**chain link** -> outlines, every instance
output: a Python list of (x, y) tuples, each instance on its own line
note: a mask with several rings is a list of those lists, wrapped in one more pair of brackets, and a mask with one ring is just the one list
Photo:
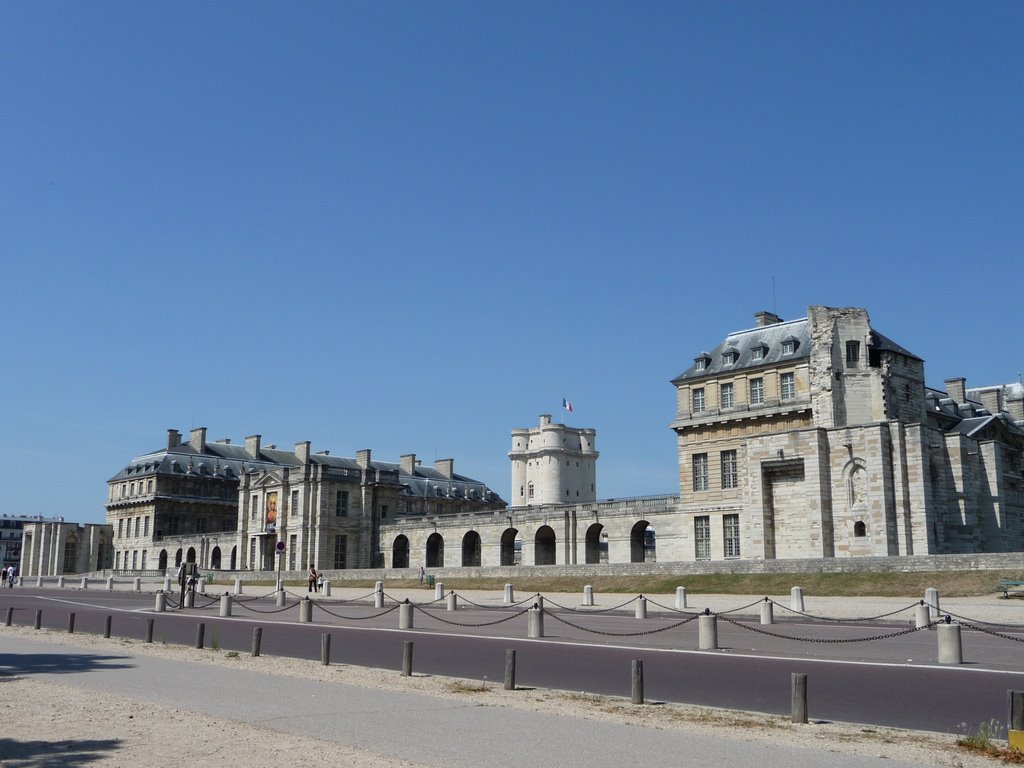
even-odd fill
[(577, 625), (543, 608), (543, 613), (561, 623), (581, 631), (604, 636), (625, 637), (637, 637), (655, 634), (677, 628), (693, 621), (700, 615), (696, 614), (688, 618), (664, 627), (636, 632), (614, 632), (591, 629)]
[(272, 609), (263, 610), (251, 607), (242, 602), (234, 601), (241, 607), (252, 612), (260, 614), (271, 614), (280, 613), (291, 609), (298, 605), (298, 602)]
[(412, 604), (415, 609), (431, 618), (446, 624), (463, 627), (483, 627), (497, 625), (509, 621), (525, 614), (532, 609), (528, 608), (503, 618), (494, 621), (476, 624), (459, 622), (444, 619), (439, 616), (434, 615), (423, 608), (418, 604)]
[(899, 614), (916, 607), (920, 603), (915, 603), (900, 609), (890, 612), (871, 617), (847, 618), (840, 618), (819, 616), (803, 612), (784, 605), (774, 600), (769, 599), (769, 602), (782, 609), (801, 616), (815, 620), (838, 623), (852, 623), (870, 621), (886, 618)]
[(962, 622), (962, 626), (970, 628), (995, 637), (1021, 643), (1024, 643), (1024, 637), (1019, 637), (1005, 634), (966, 622)]
[(942, 611), (938, 606), (934, 606), (929, 603), (925, 603), (929, 608), (941, 613), (945, 613), (955, 618), (959, 619), (963, 623), (981, 624), (989, 626), (994, 626), (1015, 629), (1024, 629), (1024, 625), (1009, 623), (989, 622), (981, 620), (973, 619), (969, 617), (949, 611)]
[(330, 615), (339, 618), (356, 621), (370, 620), (391, 613), (399, 608), (398, 604), (384, 610), (375, 614), (360, 617), (346, 616), (336, 613), (324, 607), (322, 604), (314, 603), (317, 608)]
[(621, 609), (639, 600), (641, 596), (637, 596), (617, 606), (604, 609), (597, 609), (589, 610), (585, 608), (576, 608), (561, 605), (550, 599), (545, 599), (545, 604), (550, 604), (560, 609), (569, 611), (582, 613), (587, 615), (605, 613)]
[(860, 638), (805, 638), (775, 633), (723, 617), (723, 621), (745, 630), (781, 639), (803, 642), (826, 644), (843, 644), (888, 639), (912, 633), (935, 626), (939, 622), (933, 622), (921, 627), (913, 627), (876, 636)]

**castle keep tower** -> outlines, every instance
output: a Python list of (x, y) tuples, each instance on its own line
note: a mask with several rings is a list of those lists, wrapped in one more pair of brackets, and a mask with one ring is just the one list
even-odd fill
[(508, 454), (512, 462), (512, 506), (524, 506), (565, 503), (593, 502), (596, 498), (596, 461), (600, 454), (595, 450), (596, 430), (575, 428), (552, 423), (550, 414), (540, 415), (540, 427), (513, 429), (512, 434), (512, 449)]

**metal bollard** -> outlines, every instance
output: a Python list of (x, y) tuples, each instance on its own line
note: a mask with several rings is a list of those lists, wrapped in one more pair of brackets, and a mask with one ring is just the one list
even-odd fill
[(205, 623), (201, 622), (197, 626), (196, 632), (195, 649), (204, 649), (205, 627)]
[(643, 660), (632, 660), (631, 667), (631, 704), (644, 704), (644, 699)]
[(635, 619), (647, 619), (647, 600), (641, 594), (636, 601), (635, 610)]
[(10, 627), (12, 623), (13, 615), (13, 607), (8, 607), (6, 611), (5, 618), (5, 626)]
[(69, 612), (68, 631), (69, 634), (73, 634), (75, 626), (75, 616), (76, 616), (75, 612)]
[(37, 609), (35, 614), (34, 629), (39, 630), (41, 629), (42, 619), (42, 609)]
[(262, 635), (262, 627), (256, 627), (253, 631), (251, 650), (251, 656), (256, 657), (260, 656)]
[(516, 673), (516, 651), (513, 649), (507, 649), (505, 655), (504, 690), (515, 690), (516, 685), (515, 681)]
[(583, 606), (594, 606), (595, 604), (594, 600), (593, 585), (585, 585), (583, 591)]
[(155, 620), (152, 618), (148, 618), (147, 620), (145, 638), (145, 642), (151, 644), (153, 641), (153, 636)]
[(286, 593), (283, 591), (277, 591), (276, 594), (276, 607), (284, 607), (286, 602)]
[(760, 625), (771, 625), (774, 623), (773, 608), (773, 604), (769, 598), (765, 597), (760, 608)]
[(929, 606), (930, 619), (933, 623), (940, 619), (940, 598), (938, 588), (926, 588), (924, 598), (925, 603)]
[(409, 640), (403, 642), (403, 655), (401, 676), (412, 676), (413, 646), (413, 641), (407, 641)]
[(444, 586), (444, 582), (438, 581), (435, 585), (435, 600), (439, 600), (443, 598), (445, 594)]
[(453, 591), (447, 595), (446, 603), (446, 607), (447, 611), (457, 611), (458, 607), (458, 599), (456, 593)]
[(141, 592), (141, 578), (135, 577), (133, 583), (133, 588), (135, 592)]
[(332, 593), (332, 588), (330, 580), (325, 580), (323, 584), (323, 588), (322, 593), (324, 597), (330, 597)]
[(243, 585), (241, 577), (236, 577), (235, 581), (234, 590), (234, 595), (243, 595)]
[(84, 590), (88, 589), (89, 580), (88, 577), (82, 577), (80, 585), (80, 588)]
[(705, 613), (698, 616), (698, 646), (699, 650), (718, 650), (717, 633), (717, 616), (710, 614), (709, 609), (705, 609)]
[(804, 597), (802, 587), (791, 587), (790, 604), (791, 611), (804, 612)]
[(312, 612), (313, 602), (307, 597), (303, 597), (299, 604), (299, 615), (298, 619), (299, 623), (312, 623)]
[(231, 617), (231, 595), (226, 592), (221, 596), (219, 608), (219, 617)]
[(916, 606), (915, 613), (915, 626), (919, 629), (929, 626), (931, 623), (930, 616), (930, 612), (928, 607), (923, 600)]
[(544, 623), (543, 619), (544, 615), (543, 610), (539, 605), (536, 604), (528, 610), (528, 637), (532, 639), (544, 637)]
[(792, 687), (791, 694), (791, 722), (807, 724), (808, 720), (807, 697), (807, 675), (803, 673), (791, 673), (791, 680)]
[(504, 584), (504, 589), (503, 602), (506, 604), (510, 604), (514, 602), (514, 594), (513, 585), (509, 583)]
[(156, 594), (154, 611), (159, 612), (166, 612), (166, 594), (162, 591), (158, 591)]
[(411, 629), (414, 627), (413, 616), (413, 606), (407, 598), (399, 607), (399, 629)]
[(947, 615), (944, 623), (938, 624), (938, 660), (940, 664), (961, 664), (963, 661), (960, 624), (951, 622), (951, 617)]
[(107, 615), (105, 618), (104, 634), (103, 635), (104, 638), (111, 638), (112, 619), (112, 615)]
[(114, 578), (111, 576), (106, 578), (106, 587), (107, 591), (114, 591)]
[(675, 602), (675, 606), (677, 610), (686, 610), (688, 607), (686, 587), (681, 586), (676, 587)]
[(331, 636), (327, 633), (323, 633), (321, 637), (321, 664), (325, 666), (330, 666), (330, 654)]

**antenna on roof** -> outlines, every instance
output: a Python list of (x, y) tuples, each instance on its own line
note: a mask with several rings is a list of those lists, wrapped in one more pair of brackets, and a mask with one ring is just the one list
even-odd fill
[(774, 274), (771, 278), (772, 288), (772, 312), (777, 315), (776, 297), (775, 280)]

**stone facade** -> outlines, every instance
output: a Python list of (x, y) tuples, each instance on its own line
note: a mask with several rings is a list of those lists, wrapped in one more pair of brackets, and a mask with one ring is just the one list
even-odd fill
[(508, 453), (512, 463), (512, 504), (517, 507), (548, 504), (592, 502), (596, 499), (596, 464), (599, 454), (596, 450), (596, 431), (592, 429), (580, 429), (552, 423), (551, 415), (541, 415), (539, 427), (514, 429), (512, 433), (512, 450)]
[(69, 574), (87, 573), (110, 568), (113, 562), (112, 529), (108, 524), (76, 524), (57, 519), (44, 521), (26, 522), (23, 527), (20, 563), (18, 567), (18, 574), (24, 577), (33, 576), (57, 576)]

